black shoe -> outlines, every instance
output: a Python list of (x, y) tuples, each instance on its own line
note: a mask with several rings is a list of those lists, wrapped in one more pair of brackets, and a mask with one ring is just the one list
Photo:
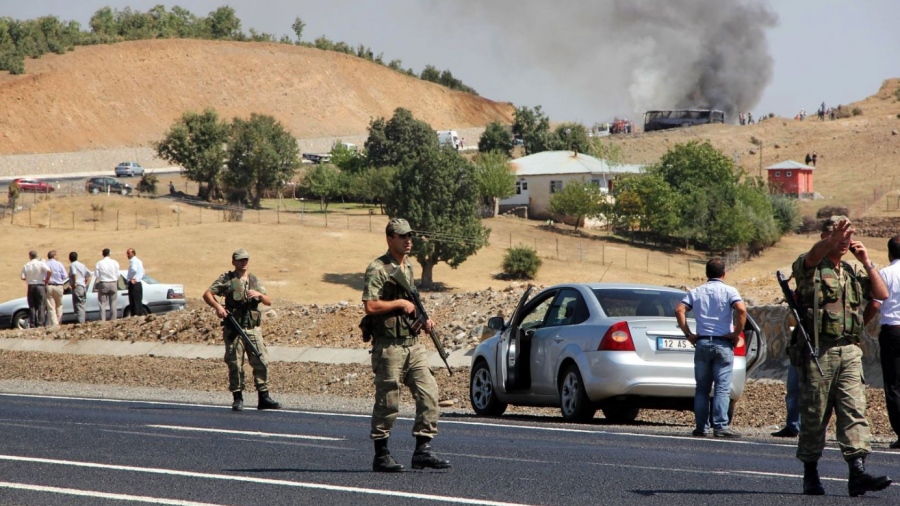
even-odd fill
[(820, 479), (817, 467), (817, 462), (808, 462), (804, 464), (803, 489), (803, 495), (824, 495), (825, 491)]
[(411, 466), (414, 469), (422, 469), (426, 468), (439, 469), (447, 469), (452, 467), (449, 461), (438, 458), (433, 452), (430, 443), (418, 446), (413, 455)]
[(232, 411), (243, 411), (243, 401), (242, 392), (238, 392), (233, 392), (233, 396)]
[(714, 430), (713, 435), (717, 438), (726, 438), (733, 439), (740, 438), (741, 434), (729, 428), (725, 428), (727, 429)]
[(865, 471), (864, 462), (863, 458), (858, 457), (847, 462), (850, 470), (848, 482), (848, 492), (851, 497), (856, 497), (862, 495), (870, 491), (879, 491), (889, 486), (893, 482), (886, 476), (872, 476)]
[(282, 407), (281, 404), (275, 401), (269, 397), (268, 391), (258, 392), (258, 403), (257, 410), (275, 409), (279, 409)]
[(708, 432), (701, 429), (694, 429), (692, 432), (692, 436), (695, 437), (704, 438), (708, 436)]
[(771, 433), (771, 436), (783, 438), (793, 438), (798, 436), (799, 431), (793, 429), (788, 427), (784, 427), (778, 431)]
[(898, 438), (898, 440), (894, 442), (889, 445), (889, 448), (894, 449), (900, 449), (900, 438)]
[(386, 451), (382, 454), (377, 454), (374, 459), (372, 467), (374, 472), (384, 472), (388, 473), (403, 472), (406, 468), (395, 461), (389, 452)]

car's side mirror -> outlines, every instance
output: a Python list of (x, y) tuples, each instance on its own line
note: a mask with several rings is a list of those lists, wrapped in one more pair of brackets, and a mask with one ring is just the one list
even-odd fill
[(497, 316), (488, 318), (487, 327), (493, 330), (499, 331), (503, 329), (504, 325), (504, 321), (502, 317)]

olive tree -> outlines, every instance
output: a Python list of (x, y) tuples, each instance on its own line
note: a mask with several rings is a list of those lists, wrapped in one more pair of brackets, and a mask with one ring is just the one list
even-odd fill
[(262, 195), (267, 190), (281, 188), (285, 182), (291, 180), (300, 164), (299, 148), (295, 139), (274, 117), (253, 113), (248, 121), (236, 117), (232, 124), (228, 155), (227, 170), (223, 179), (232, 189), (246, 191), (250, 206), (259, 209)]
[(181, 118), (172, 125), (161, 141), (156, 144), (156, 153), (160, 158), (181, 166), (187, 179), (200, 183), (198, 196), (209, 201), (218, 195), (218, 181), (225, 164), (227, 155), (225, 148), (229, 135), (229, 125), (220, 120), (214, 109), (206, 109), (203, 113), (189, 112), (184, 113)]

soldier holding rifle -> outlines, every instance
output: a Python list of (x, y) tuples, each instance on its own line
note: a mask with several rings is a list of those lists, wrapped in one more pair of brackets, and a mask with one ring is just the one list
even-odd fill
[[(836, 415), (836, 433), (842, 455), (849, 467), (848, 492), (853, 497), (886, 488), (892, 481), (886, 476), (873, 476), (867, 473), (864, 466), (865, 457), (871, 452), (869, 423), (866, 418), (866, 395), (862, 363), (862, 350), (858, 345), (864, 326), (863, 317), (864, 298), (886, 299), (888, 293), (885, 283), (878, 274), (863, 244), (851, 238), (855, 231), (846, 216), (833, 216), (823, 223), (821, 237), (808, 252), (800, 255), (791, 267), (797, 283), (796, 300), (801, 323), (812, 340), (812, 350), (818, 357), (819, 369), (808, 354), (799, 362), (801, 419), (797, 456), (804, 464), (803, 493), (807, 495), (824, 495), (824, 488), (819, 477), (817, 464), (826, 443), (826, 429), (833, 409)], [(842, 258), (849, 250), (864, 267), (859, 272)]]
[[(245, 348), (253, 373), (254, 381), (258, 394), (257, 410), (278, 409), (282, 406), (268, 395), (268, 379), (267, 352), (262, 337), (261, 326), (261, 314), (258, 308), (259, 304), (271, 305), (271, 299), (257, 277), (249, 272), (249, 253), (243, 249), (238, 249), (232, 253), (232, 263), (234, 270), (223, 274), (203, 293), (203, 300), (210, 306), (214, 308), (218, 317), (223, 320), (223, 334), (226, 347), (225, 359), (229, 372), (229, 388), (233, 395), (232, 410), (243, 411), (244, 373), (243, 369)], [(224, 297), (224, 306), (217, 301), (216, 296)]]
[[(399, 411), (399, 387), (404, 384), (410, 389), (416, 404), (416, 414), (413, 431), (416, 441), (416, 448), (412, 458), (412, 469), (434, 468), (441, 469), (451, 468), (451, 463), (434, 455), (430, 442), (436, 435), (439, 415), (438, 398), (438, 387), (429, 366), (425, 347), (419, 342), (412, 327), (416, 319), (416, 306), (408, 299), (412, 296), (391, 274), (403, 275), (409, 286), (413, 286), (413, 272), (407, 257), (412, 248), (413, 232), (407, 220), (394, 218), (386, 226), (387, 253), (373, 261), (366, 270), (363, 299), (366, 316), (363, 332), (372, 339), (372, 365), (375, 376), (375, 403), (373, 408), (370, 437), (374, 440), (375, 452), (373, 472), (401, 472), (405, 467), (396, 462), (388, 450), (388, 440)], [(424, 323), (424, 330), (430, 333), (435, 325), (430, 319)]]

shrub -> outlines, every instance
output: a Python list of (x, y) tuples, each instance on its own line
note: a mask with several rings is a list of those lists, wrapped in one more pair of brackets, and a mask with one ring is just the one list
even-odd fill
[(836, 119), (840, 119), (847, 118), (851, 116), (851, 110), (847, 107), (839, 106), (834, 112)]
[(154, 174), (145, 172), (142, 176), (137, 186), (137, 190), (142, 193), (146, 193), (156, 195), (157, 193), (158, 178)]
[(518, 246), (508, 250), (503, 260), (502, 267), (504, 275), (513, 279), (534, 279), (540, 266), (542, 265), (542, 260), (537, 256), (537, 252), (531, 248), (523, 246)]
[(854, 116), (858, 116), (863, 114), (863, 112), (861, 108), (859, 107), (854, 107), (851, 112), (852, 115)]
[(895, 99), (899, 101), (900, 101), (900, 87), (899, 87), (895, 90), (894, 95)]

